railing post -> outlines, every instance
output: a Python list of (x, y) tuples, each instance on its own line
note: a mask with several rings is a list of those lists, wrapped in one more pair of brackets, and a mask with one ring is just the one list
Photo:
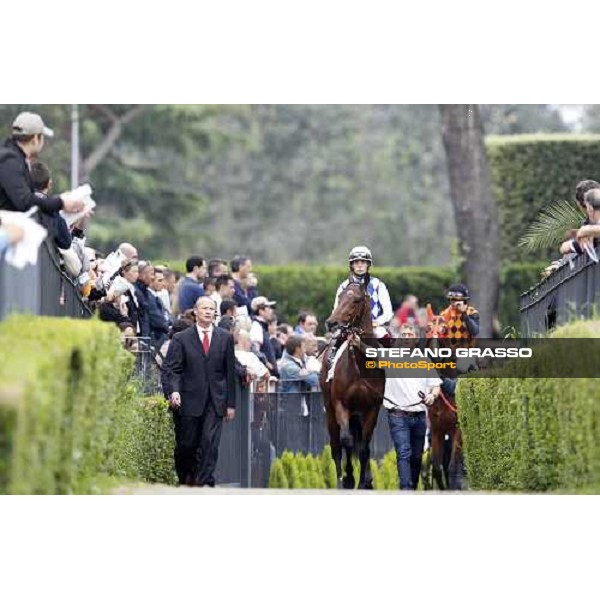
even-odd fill
[(252, 439), (251, 430), (252, 418), (251, 395), (248, 387), (243, 387), (238, 380), (236, 387), (236, 404), (238, 408), (238, 418), (240, 419), (241, 465), (240, 473), (241, 477), (240, 484), (242, 488), (248, 488), (252, 486), (251, 466), (252, 458)]

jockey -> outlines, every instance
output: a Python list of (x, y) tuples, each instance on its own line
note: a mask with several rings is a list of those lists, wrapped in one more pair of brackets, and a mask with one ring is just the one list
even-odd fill
[(334, 311), (337, 307), (340, 294), (350, 283), (358, 283), (364, 285), (371, 299), (371, 312), (373, 324), (374, 336), (378, 338), (389, 336), (384, 326), (394, 317), (389, 293), (385, 284), (377, 278), (371, 276), (369, 271), (373, 261), (370, 249), (365, 246), (357, 246), (350, 251), (348, 259), (350, 271), (349, 277), (341, 283), (337, 290), (334, 305)]
[(451, 339), (465, 339), (469, 341), (478, 336), (479, 332), (479, 313), (473, 306), (469, 305), (469, 292), (467, 287), (463, 283), (451, 285), (447, 293), (447, 297), (449, 301), (449, 306), (441, 312), (441, 316), (445, 319), (447, 327), (447, 337)]

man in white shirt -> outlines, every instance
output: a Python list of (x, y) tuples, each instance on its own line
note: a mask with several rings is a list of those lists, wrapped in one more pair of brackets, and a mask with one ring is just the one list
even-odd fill
[(236, 342), (235, 351), (235, 355), (239, 362), (246, 367), (248, 373), (252, 379), (263, 379), (268, 380), (270, 375), (269, 371), (266, 367), (260, 360), (257, 355), (250, 351), (251, 344), (249, 332), (244, 329), (240, 329), (235, 332), (234, 337)]
[(215, 301), (217, 309), (216, 310), (216, 323), (223, 315), (220, 311), (222, 300), (231, 300), (235, 293), (234, 279), (230, 275), (224, 274), (216, 278), (215, 287), (215, 291), (210, 297)]
[[(408, 377), (389, 377), (392, 371), (387, 371), (383, 405), (388, 413), (388, 424), (397, 455), (397, 465), (400, 489), (405, 490), (416, 490), (420, 473), (427, 426), (426, 419), (426, 406), (431, 406), (439, 393), (442, 381), (438, 376)], [(404, 326), (401, 333), (401, 337), (407, 339), (416, 339), (416, 332), (412, 326)]]

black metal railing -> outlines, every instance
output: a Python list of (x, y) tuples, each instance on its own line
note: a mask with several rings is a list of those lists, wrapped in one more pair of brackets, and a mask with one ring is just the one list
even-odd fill
[[(223, 424), (218, 463), (215, 475), (218, 485), (267, 488), (272, 462), (285, 451), (320, 454), (329, 442), (323, 398), (321, 391), (312, 391), (288, 393), (277, 391), (277, 384), (271, 384), (268, 391), (262, 392), (243, 386), (238, 381), (235, 389), (237, 410), (234, 420)], [(157, 394), (162, 395), (161, 368), (158, 363), (156, 353), (143, 338), (135, 338), (135, 368), (132, 374), (140, 394), (147, 395)], [(370, 448), (374, 459), (380, 459), (393, 447), (385, 417), (385, 411), (381, 410)]]
[(594, 262), (586, 255), (582, 255), (575, 258), (571, 264), (567, 263), (553, 273), (542, 282), (521, 295), (520, 300), (521, 326), (521, 333), (523, 337), (530, 337), (543, 334), (558, 325), (563, 324), (575, 318), (591, 318), (600, 306), (600, 264)]
[[(251, 412), (251, 476), (250, 481), (251, 487), (268, 487), (270, 468), (275, 458), (281, 456), (285, 450), (316, 455), (321, 453), (329, 441), (323, 397), (321, 392), (292, 393), (270, 392), (272, 393), (253, 393), (249, 395), (248, 401)], [(381, 459), (393, 446), (386, 421), (385, 410), (381, 409), (371, 444), (371, 458)], [(226, 461), (230, 458), (224, 456), (219, 459)]]
[(7, 264), (5, 260), (0, 259), (0, 320), (13, 313), (22, 313), (34, 315), (57, 316), (76, 318), (88, 318), (92, 312), (79, 292), (78, 287), (61, 268), (59, 253), (47, 239), (40, 247), (36, 264), (27, 266), (23, 269), (17, 269)]

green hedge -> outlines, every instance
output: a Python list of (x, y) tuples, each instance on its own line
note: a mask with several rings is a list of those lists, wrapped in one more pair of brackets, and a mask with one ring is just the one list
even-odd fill
[[(332, 458), (330, 446), (326, 445), (320, 456), (304, 455), (300, 453), (294, 454), (289, 451), (285, 451), (280, 458), (276, 459), (271, 468), (269, 483), (269, 488), (290, 489), (337, 489), (337, 478), (335, 464)], [(369, 460), (373, 477), (373, 485), (375, 490), (399, 490), (399, 484), (395, 451), (389, 451), (379, 463), (373, 459)], [(358, 459), (353, 458), (353, 471), (356, 485), (359, 481), (360, 469)]]
[(493, 186), (499, 209), (501, 248), (500, 255), (503, 263), (544, 259), (557, 256), (557, 251), (544, 251), (534, 255), (518, 246), (518, 241), (525, 233), (530, 223), (542, 207), (549, 203), (574, 199), (575, 185), (582, 179), (600, 179), (600, 135), (588, 135), (544, 134), (539, 135), (491, 136), (486, 141)]
[[(600, 409), (596, 379), (472, 378), (459, 381), (457, 397), (467, 470), (471, 487), (477, 489), (498, 489), (503, 490), (600, 489)], [(559, 328), (552, 336), (569, 338), (598, 337), (598, 324), (580, 322)], [(551, 369), (553, 362), (562, 362), (567, 358), (546, 352), (536, 360), (544, 361), (545, 369)]]
[[(314, 311), (320, 321), (322, 333), (325, 319), (331, 314), (336, 289), (348, 273), (347, 268), (303, 265), (287, 265), (285, 266), (261, 266), (256, 268), (260, 293), (278, 302), (277, 313), (280, 319), (295, 325), (298, 313), (304, 309)], [(373, 271), (374, 275), (382, 278), (388, 287), (393, 305), (399, 305), (406, 294), (414, 294), (418, 296), (422, 305), (431, 302), (434, 310), (438, 311), (446, 306), (445, 293), (448, 286), (457, 279), (452, 269), (437, 267), (375, 267)], [(499, 308), (499, 316), (502, 327), (511, 326), (519, 328), (519, 295), (540, 280), (540, 272), (545, 264), (538, 262), (506, 266), (501, 273), (501, 286)], [(169, 262), (170, 266), (175, 269), (182, 269), (184, 264)]]
[(167, 462), (172, 456), (172, 431), (165, 402), (158, 398), (140, 399), (135, 397), (136, 387), (128, 382), (133, 358), (121, 348), (118, 332), (115, 327), (102, 322), (21, 316), (0, 323), (0, 345), (3, 349), (3, 360), (0, 366), (0, 493), (90, 493), (104, 491), (113, 479), (121, 477), (154, 481), (174, 481)]
[(502, 330), (512, 327), (516, 329), (520, 329), (520, 295), (541, 281), (540, 272), (548, 264), (544, 262), (537, 262), (535, 263), (518, 263), (510, 265), (501, 270), (500, 281), (499, 304), (498, 308), (500, 324)]
[[(310, 310), (315, 311), (321, 325), (331, 313), (337, 287), (348, 275), (347, 267), (336, 267), (290, 265), (286, 266), (263, 266), (255, 269), (259, 280), (259, 289), (261, 294), (277, 300), (277, 313), (288, 322), (295, 325), (298, 313), (302, 310)], [(435, 310), (445, 306), (445, 291), (454, 279), (452, 270), (448, 268), (392, 267), (377, 267), (372, 270), (374, 275), (381, 278), (387, 285), (393, 303), (398, 305), (406, 294), (416, 294), (423, 301), (431, 302)]]

